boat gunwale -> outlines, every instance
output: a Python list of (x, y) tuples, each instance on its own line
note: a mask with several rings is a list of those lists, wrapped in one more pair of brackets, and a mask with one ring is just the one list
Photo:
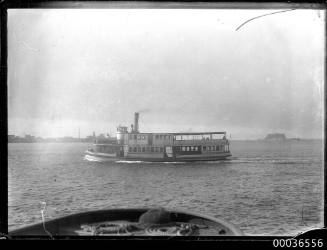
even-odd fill
[(86, 156), (94, 157), (105, 160), (120, 161), (122, 160), (127, 161), (132, 161), (153, 162), (195, 162), (214, 161), (225, 160), (232, 156), (231, 152), (221, 152), (220, 155), (206, 154), (199, 154), (195, 155), (192, 157), (190, 157), (186, 155), (181, 155), (177, 157), (173, 157), (161, 158), (155, 157), (151, 158), (136, 156), (130, 157), (122, 156), (124, 157), (120, 156), (105, 155), (105, 153), (91, 152), (93, 151), (86, 150), (85, 152)]
[[(8, 235), (13, 236), (26, 235), (30, 234), (21, 234), (18, 232), (32, 230), (37, 227), (43, 227), (43, 222), (45, 225), (50, 223), (58, 226), (62, 222), (71, 219), (79, 217), (83, 217), (89, 215), (103, 214), (119, 212), (128, 213), (126, 212), (135, 213), (139, 213), (141, 214), (155, 208), (153, 207), (144, 207), (140, 208), (119, 208), (105, 209), (85, 211), (67, 215), (57, 218), (51, 219), (47, 221), (34, 223), (29, 225), (18, 228), (8, 232)], [(190, 212), (180, 209), (169, 209), (164, 209), (171, 213), (175, 213), (179, 214), (207, 220), (221, 225), (224, 227), (229, 229), (234, 235), (228, 235), (233, 237), (236, 236), (244, 236), (243, 232), (235, 225), (222, 219), (200, 213)], [(64, 234), (60, 234), (58, 235), (54, 234), (54, 236), (64, 236)], [(221, 234), (216, 236), (221, 237)]]

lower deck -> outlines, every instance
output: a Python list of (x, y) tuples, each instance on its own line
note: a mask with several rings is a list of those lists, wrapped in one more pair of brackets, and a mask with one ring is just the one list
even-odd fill
[(99, 152), (86, 151), (86, 159), (96, 161), (117, 161), (121, 160), (130, 161), (135, 161), (158, 162), (182, 162), (205, 161), (212, 161), (223, 160), (231, 156), (231, 152), (219, 152), (208, 154), (185, 155), (181, 154), (176, 154), (168, 155), (163, 153), (153, 154), (131, 154), (124, 156), (120, 156), (115, 154), (97, 153)]
[(113, 144), (94, 144), (94, 149), (91, 149), (86, 152), (87, 158), (91, 158), (94, 160), (120, 160), (143, 161), (160, 162), (191, 161), (213, 161), (222, 159), (231, 156), (228, 140), (198, 141), (192, 140), (194, 141), (180, 141), (173, 144), (160, 144), (162, 145), (154, 144)]

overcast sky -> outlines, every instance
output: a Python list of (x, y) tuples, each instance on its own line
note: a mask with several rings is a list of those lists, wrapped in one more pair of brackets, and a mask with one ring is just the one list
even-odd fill
[(118, 124), (129, 126), (133, 121), (134, 112), (140, 111), (140, 132), (226, 131), (235, 139), (250, 139), (263, 138), (267, 133), (282, 132), (288, 137), (321, 138), (323, 133), (324, 59), (324, 12), (316, 10), (297, 10), (266, 16), (249, 22), (236, 31), (237, 27), (248, 19), (278, 10), (152, 9), (35, 9), (9, 10), (8, 17), (8, 133), (18, 135), (31, 134), (44, 137), (72, 136), (77, 137), (79, 127), (83, 138), (92, 133), (114, 133)]

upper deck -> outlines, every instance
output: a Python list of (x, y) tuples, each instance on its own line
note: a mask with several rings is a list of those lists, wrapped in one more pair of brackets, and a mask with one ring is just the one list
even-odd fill
[(188, 132), (166, 133), (141, 133), (139, 130), (138, 120), (139, 118), (139, 114), (135, 112), (135, 122), (133, 126), (132, 124), (130, 132), (126, 126), (117, 126), (117, 142), (119, 145), (140, 146), (170, 146), (201, 145), (217, 145), (228, 144), (228, 140), (226, 138), (226, 131), (200, 132)]
[(208, 132), (184, 133), (186, 132), (180, 133), (136, 133), (130, 132), (132, 133), (126, 133), (125, 136), (120, 135), (120, 144), (131, 145), (156, 145), (160, 146), (179, 145), (208, 145), (225, 144), (227, 141), (226, 136), (226, 132)]

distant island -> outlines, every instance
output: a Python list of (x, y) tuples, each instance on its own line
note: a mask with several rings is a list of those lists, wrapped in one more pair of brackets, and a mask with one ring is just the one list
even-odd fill
[(300, 140), (300, 138), (288, 138), (284, 135), (286, 134), (280, 133), (270, 133), (272, 134), (268, 134), (264, 139), (264, 141), (281, 141), (296, 140)]

